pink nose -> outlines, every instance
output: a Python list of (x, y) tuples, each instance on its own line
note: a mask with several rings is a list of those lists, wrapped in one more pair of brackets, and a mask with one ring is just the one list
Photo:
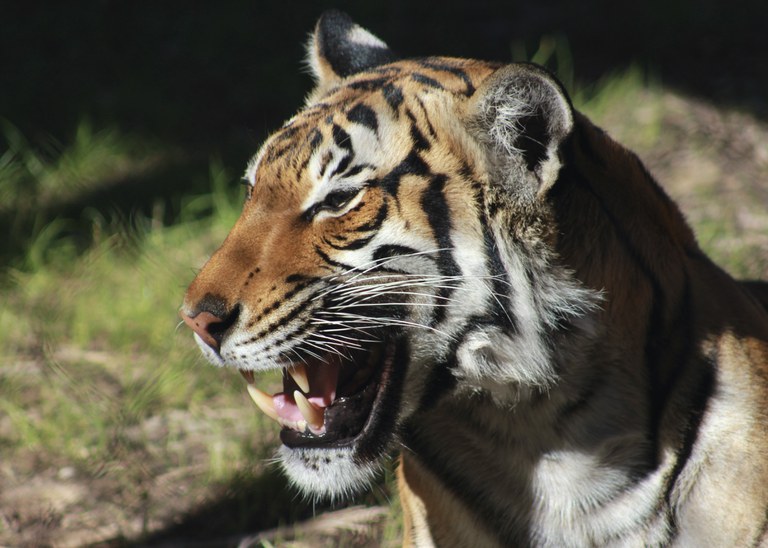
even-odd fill
[(214, 350), (218, 351), (220, 347), (222, 335), (221, 327), (224, 322), (224, 320), (213, 314), (203, 310), (194, 316), (189, 316), (183, 312), (179, 313), (183, 320), (204, 342)]

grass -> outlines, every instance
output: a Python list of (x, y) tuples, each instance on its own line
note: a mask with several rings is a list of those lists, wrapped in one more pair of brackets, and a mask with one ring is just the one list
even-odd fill
[[(250, 406), (238, 376), (204, 365), (186, 329), (180, 329), (177, 311), (186, 284), (228, 232), (239, 212), (242, 192), (230, 170), (211, 159), (206, 192), (180, 197), (178, 213), (168, 212), (160, 202), (149, 213), (117, 214), (107, 208), (84, 207), (76, 217), (50, 215), (60, 202), (76, 202), (127, 174), (138, 177), (174, 153), (112, 129), (98, 129), (83, 121), (69, 143), (29, 143), (9, 122), (1, 126), (10, 148), (0, 159), (0, 218), (4, 216), (11, 238), (23, 240), (23, 252), (2, 254), (9, 258), (0, 276), (0, 476), (0, 544), (144, 540), (186, 514), (190, 518), (168, 534), (190, 534), (204, 515), (209, 530), (242, 531), (274, 527), (312, 514), (311, 505), (296, 500), (280, 475), (263, 464), (277, 442), (275, 428)], [(579, 86), (573, 96), (577, 106), (653, 162), (663, 174), (672, 175), (672, 195), (697, 211), (714, 200), (719, 207), (692, 217), (705, 247), (737, 275), (765, 278), (768, 268), (766, 240), (742, 238), (767, 222), (756, 209), (761, 190), (746, 186), (732, 187), (729, 201), (718, 200), (716, 184), (691, 184), (692, 172), (675, 178), (674, 157), (667, 166), (659, 151), (682, 150), (677, 130), (684, 131), (697, 111), (670, 120), (669, 95), (639, 69), (631, 69), (589, 87)], [(393, 544), (399, 536), (398, 506), (390, 501), (390, 471), (378, 488), (363, 501), (392, 507), (381, 542)], [(533, 58), (551, 64), (572, 83), (573, 71), (562, 40), (547, 39)], [(51, 485), (70, 488), (69, 497), (50, 498)], [(699, 143), (688, 151), (695, 157), (712, 151)], [(740, 226), (746, 210), (753, 224)]]
[[(178, 308), (185, 284), (223, 238), (239, 213), (240, 189), (217, 163), (212, 161), (208, 194), (186, 197), (183, 217), (168, 227), (157, 218), (137, 217), (120, 226), (108, 226), (100, 215), (88, 211), (91, 245), (81, 251), (80, 235), (67, 233), (70, 223), (54, 218), (37, 230), (25, 253), (3, 272), (3, 297), (0, 303), (0, 342), (2, 365), (0, 372), (0, 458), (16, 477), (63, 466), (74, 468), (80, 477), (110, 476), (128, 478), (125, 497), (140, 502), (152, 490), (145, 486), (157, 471), (194, 467), (202, 481), (222, 482), (266, 453), (262, 446), (274, 446), (274, 435), (262, 425), (263, 419), (245, 404), (240, 380), (203, 365), (186, 329), (178, 330)], [(108, 155), (115, 169), (130, 165), (132, 144), (113, 131), (92, 133), (88, 128), (78, 131), (73, 144), (43, 161), (37, 152), (16, 148), (14, 161), (5, 160), (1, 188), (27, 187), (27, 193), (48, 200), (55, 193), (75, 193), (90, 190), (84, 186), (60, 188), (57, 181), (72, 179), (85, 186), (109, 169)], [(12, 531), (3, 531), (0, 519), (0, 540), (12, 542)]]

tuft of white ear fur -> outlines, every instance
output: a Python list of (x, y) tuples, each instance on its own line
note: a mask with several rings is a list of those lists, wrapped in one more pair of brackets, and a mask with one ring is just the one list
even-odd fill
[(324, 12), (319, 20), (307, 46), (307, 63), (317, 85), (310, 97), (317, 97), (330, 90), (344, 78), (353, 74), (394, 61), (397, 57), (382, 40), (355, 23), (347, 14), (334, 10)]
[(570, 101), (560, 83), (550, 74), (536, 65), (524, 64), (512, 64), (499, 69), (482, 84), (473, 97), (468, 107), (469, 123), (474, 133), (487, 148), (492, 166), (496, 168), (499, 182), (513, 187), (523, 181), (535, 180), (535, 194), (542, 195), (555, 183), (561, 166), (558, 153), (561, 142), (571, 133), (574, 123), (573, 110)]

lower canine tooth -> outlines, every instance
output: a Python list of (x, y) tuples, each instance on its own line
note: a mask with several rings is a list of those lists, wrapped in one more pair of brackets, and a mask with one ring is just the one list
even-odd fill
[(275, 409), (272, 396), (262, 391), (252, 384), (247, 384), (247, 390), (251, 398), (261, 411), (274, 420), (278, 420), (278, 415)]
[(296, 390), (293, 395), (298, 408), (302, 415), (309, 425), (317, 430), (321, 429), (324, 423), (324, 410), (315, 408), (300, 391)]

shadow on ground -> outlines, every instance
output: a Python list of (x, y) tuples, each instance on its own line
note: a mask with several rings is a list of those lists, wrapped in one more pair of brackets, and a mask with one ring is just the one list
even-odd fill
[[(376, 539), (381, 539), (382, 521), (388, 514), (380, 504), (389, 497), (389, 490), (382, 479), (372, 485), (368, 494), (359, 496), (356, 502), (370, 509), (358, 510), (350, 515), (340, 508), (349, 507), (352, 503), (334, 506), (328, 503), (313, 503), (299, 496), (276, 467), (268, 467), (261, 475), (236, 477), (213, 499), (197, 507), (163, 530), (137, 541), (132, 542), (116, 540), (111, 544), (118, 546), (144, 546), (156, 548), (192, 548), (237, 546), (244, 542), (258, 546), (263, 545), (256, 540), (261, 535), (270, 542), (265, 545), (296, 538), (308, 545), (318, 542), (325, 546), (329, 540), (334, 544), (340, 539), (346, 539), (345, 546), (369, 546)], [(330, 523), (321, 525), (316, 517), (337, 509)]]
[(289, 487), (285, 478), (275, 467), (269, 467), (260, 476), (242, 476), (233, 479), (216, 500), (209, 501), (179, 519), (177, 523), (160, 532), (143, 539), (140, 545), (158, 547), (183, 546), (192, 547), (237, 545), (238, 539), (245, 535), (304, 519), (313, 515), (313, 511), (322, 511), (327, 507), (317, 507), (313, 510), (312, 504), (299, 498), (295, 491)]

